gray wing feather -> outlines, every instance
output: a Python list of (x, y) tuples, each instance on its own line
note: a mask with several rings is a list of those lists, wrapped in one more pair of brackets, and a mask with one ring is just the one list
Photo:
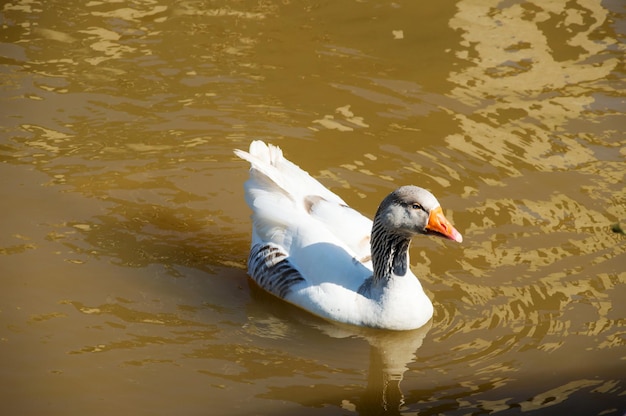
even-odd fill
[(289, 261), (288, 255), (280, 246), (270, 243), (263, 243), (261, 244), (255, 244), (251, 249), (248, 261), (248, 271), (253, 280), (264, 289), (281, 298), (285, 298), (291, 290), (294, 285), (305, 281), (301, 274)]

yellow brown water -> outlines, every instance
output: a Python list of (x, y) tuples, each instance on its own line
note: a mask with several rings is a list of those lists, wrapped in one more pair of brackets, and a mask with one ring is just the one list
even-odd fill
[[(322, 414), (584, 414), (623, 415), (626, 410), (626, 348), (625, 321), (626, 239), (610, 227), (626, 220), (624, 114), (624, 7), (619, 1), (298, 2), (154, 1), (123, 2), (8, 0), (0, 11), (0, 163), (2, 214), (0, 218), (0, 413), (21, 415), (128, 414)], [(250, 225), (242, 189), (248, 167), (232, 155), (232, 148), (246, 148), (255, 137), (280, 145), (288, 156), (370, 217), (384, 195), (398, 185), (412, 183), (431, 189), (466, 240), (460, 245), (423, 237), (413, 242), (411, 265), (436, 305), (433, 321), (422, 330), (396, 334), (327, 324), (265, 295), (249, 284), (245, 271)]]

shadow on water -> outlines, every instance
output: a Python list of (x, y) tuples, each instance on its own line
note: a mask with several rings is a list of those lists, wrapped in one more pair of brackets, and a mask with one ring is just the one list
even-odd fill
[(109, 316), (124, 322), (137, 323), (156, 323), (170, 328), (196, 326), (202, 328), (220, 319), (219, 315), (236, 316), (247, 298), (246, 287), (246, 258), (248, 249), (247, 234), (237, 232), (237, 224), (229, 224), (220, 210), (201, 210), (182, 207), (172, 207), (162, 204), (106, 198), (105, 213), (93, 216), (87, 220), (76, 219), (56, 226), (57, 231), (49, 234), (49, 239), (64, 246), (78, 264), (98, 264), (96, 273), (86, 280), (101, 286), (103, 280), (115, 285), (105, 303), (94, 304), (92, 300), (98, 296), (76, 297), (63, 303), (72, 305), (81, 313)]
[(124, 201), (113, 201), (109, 202), (119, 202), (105, 215), (95, 216), (92, 221), (73, 225), (84, 237), (84, 241), (88, 246), (82, 247), (68, 243), (73, 250), (98, 257), (107, 255), (115, 265), (130, 267), (146, 267), (152, 264), (162, 264), (173, 277), (182, 277), (179, 267), (196, 269), (211, 274), (215, 274), (215, 267), (233, 267), (244, 269), (248, 243), (246, 234), (224, 236), (218, 233), (224, 233), (212, 219), (221, 216), (219, 211), (209, 212), (200, 220), (197, 211), (173, 208), (162, 205)]

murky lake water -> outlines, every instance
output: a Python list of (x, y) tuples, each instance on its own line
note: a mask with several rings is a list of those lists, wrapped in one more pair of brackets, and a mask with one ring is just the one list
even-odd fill
[[(0, 218), (0, 413), (9, 415), (140, 414), (283, 414), (314, 415), (385, 414), (455, 415), (476, 414), (623, 415), (626, 410), (626, 238), (610, 228), (626, 221), (624, 60), (626, 13), (620, 0), (539, 1), (253, 2), (143, 0), (134, 2), (8, 0), (0, 12), (0, 135), (2, 214)], [(461, 244), (419, 237), (411, 250), (412, 266), (436, 306), (433, 321), (422, 330), (403, 333), (357, 329), (325, 323), (259, 292), (249, 284), (245, 268), (251, 227), (241, 188), (249, 167), (231, 153), (258, 138), (280, 145), (290, 158), (370, 217), (385, 194), (403, 183), (431, 188), (466, 241)]]

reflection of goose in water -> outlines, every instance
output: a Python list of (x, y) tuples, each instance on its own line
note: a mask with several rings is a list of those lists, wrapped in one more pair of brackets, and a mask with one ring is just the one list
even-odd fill
[(446, 219), (436, 198), (427, 190), (413, 186), (404, 186), (389, 194), (381, 203), (373, 222), (347, 206), (344, 201), (283, 156), (280, 148), (256, 141), (251, 143), (249, 152), (235, 151), (237, 155), (251, 163), (250, 177), (245, 186), (247, 203), (253, 211), (252, 245), (248, 265), (250, 276), (265, 290), (319, 316), (331, 320), (355, 325), (400, 330), (415, 329), (425, 324), (432, 316), (434, 307), (409, 267), (408, 248), (412, 237), (421, 234), (437, 235), (461, 242), (463, 237)]
[[(324, 321), (283, 302), (279, 302), (255, 285), (250, 284), (251, 294), (256, 301), (249, 304), (248, 315), (252, 317), (244, 327), (245, 332), (260, 338), (275, 340), (292, 339), (292, 342), (282, 343), (281, 357), (297, 356), (299, 361), (294, 364), (299, 371), (303, 371), (300, 367), (317, 368), (304, 383), (290, 381), (286, 386), (272, 386), (262, 397), (274, 400), (295, 402), (307, 407), (318, 407), (336, 405), (361, 415), (399, 414), (404, 402), (404, 395), (401, 390), (400, 384), (409, 365), (417, 360), (418, 351), (432, 325), (431, 321), (416, 330), (402, 331), (385, 331)], [(324, 370), (343, 373), (348, 379), (330, 384), (324, 376)], [(367, 385), (364, 389), (361, 384), (365, 376), (360, 373), (367, 371)], [(368, 347), (362, 340), (367, 341)]]
[(400, 385), (408, 365), (415, 360), (416, 354), (432, 324), (430, 322), (420, 328), (412, 331), (394, 332), (382, 331), (354, 328), (342, 328), (328, 324), (319, 328), (330, 336), (337, 338), (355, 336), (365, 339), (370, 345), (370, 360), (369, 364), (367, 388), (361, 398), (361, 402), (354, 405), (360, 415), (399, 414), (400, 408), (404, 403), (404, 398)]

